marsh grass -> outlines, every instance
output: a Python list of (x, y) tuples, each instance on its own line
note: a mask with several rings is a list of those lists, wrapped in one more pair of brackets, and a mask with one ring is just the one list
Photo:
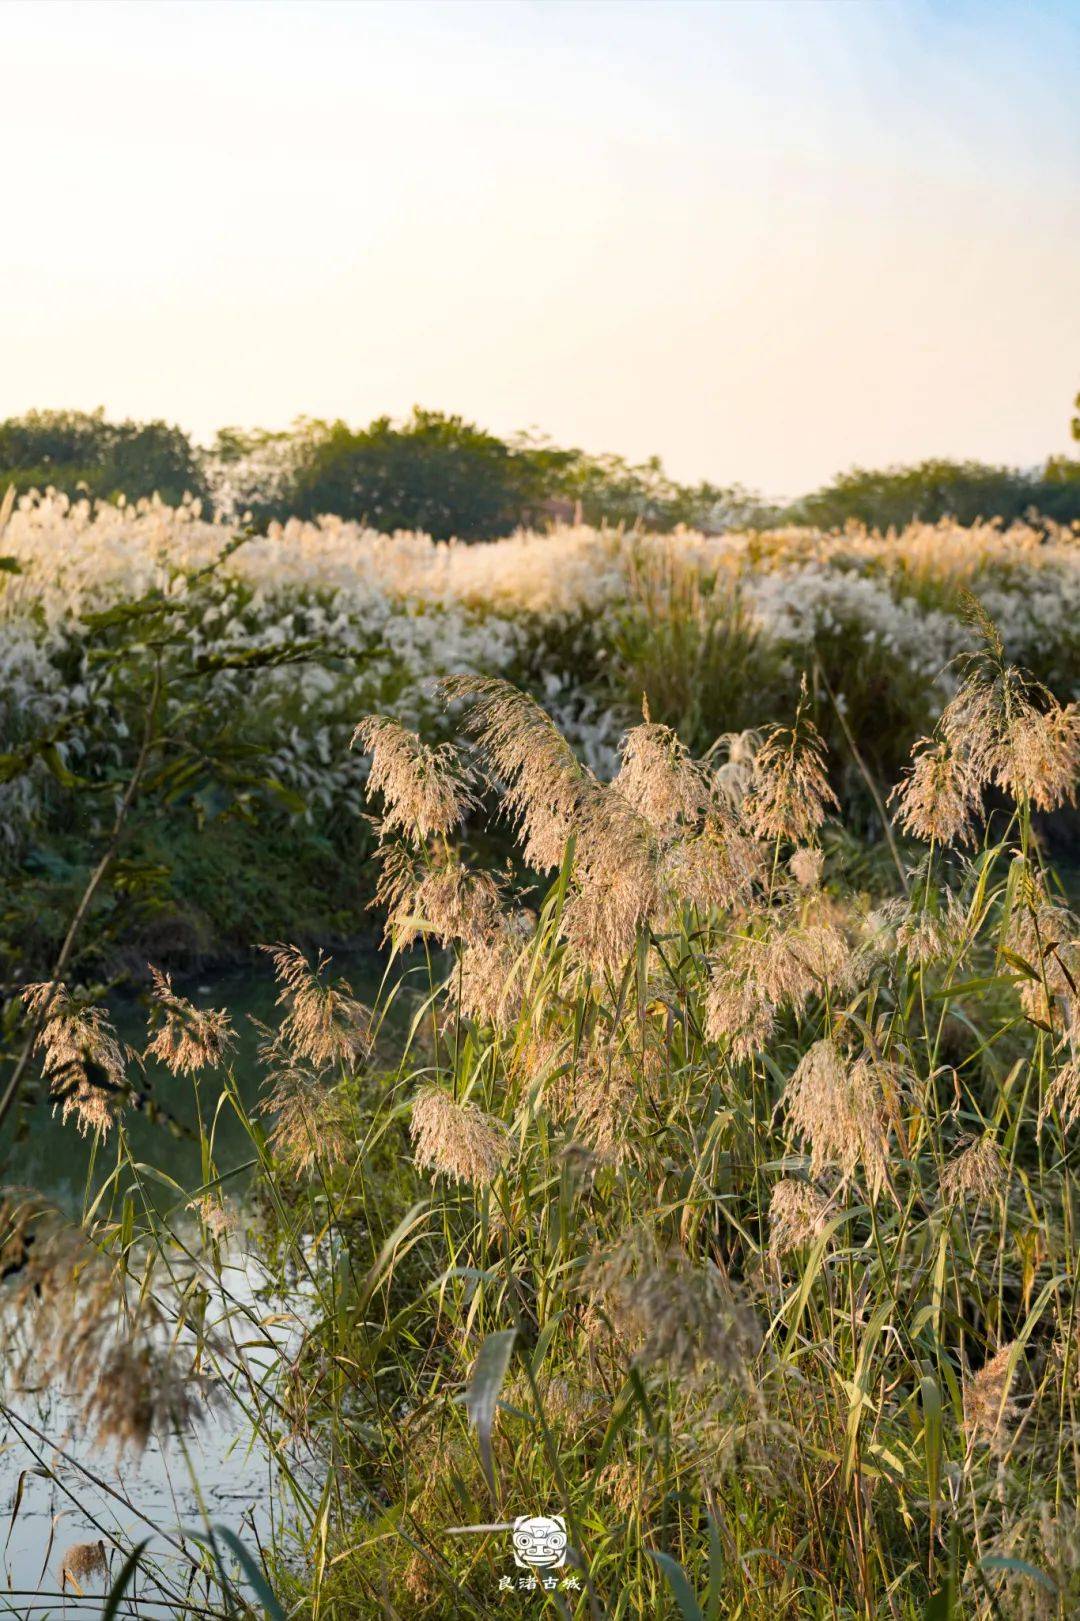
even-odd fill
[(791, 679), (780, 652), (762, 636), (749, 609), (741, 602), (736, 571), (723, 568), (706, 574), (674, 544), (662, 551), (650, 550), (630, 559), (628, 599), (611, 632), (611, 662), (614, 681), (634, 706), (645, 693), (655, 717), (672, 726), (690, 749), (702, 754), (720, 734), (740, 731), (781, 710), (777, 702), (791, 690)]
[[(534, 700), (501, 682), (457, 680), (448, 688), (462, 732), (457, 751), (431, 751), (391, 722), (366, 722), (359, 741), (384, 753), (371, 779), (382, 830), (389, 965), (374, 1007), (362, 1007), (326, 963), (277, 947), (281, 1017), (265, 1035), (266, 1114), (248, 1113), (230, 1075), (225, 1023), (196, 1024), (161, 983), (156, 1044), (200, 1090), (201, 1187), (179, 1190), (172, 1217), (143, 1196), (149, 1172), (126, 1151), (123, 1107), (108, 1108), (114, 1168), (80, 1232), (146, 1300), (197, 1326), (185, 1376), (209, 1366), (279, 1461), (289, 1518), (253, 1566), (277, 1597), (199, 1557), (216, 1603), (344, 1621), (357, 1615), (487, 1617), (514, 1603), (574, 1617), (1069, 1617), (1080, 1604), (1080, 1475), (1074, 1123), (1080, 1015), (1080, 930), (1036, 837), (1031, 814), (1071, 799), (1078, 774), (1076, 712), (1012, 669), (990, 623), (971, 610), (981, 643), (927, 749), (946, 748), (936, 776), (916, 764), (896, 796), (903, 869), (867, 857), (839, 824), (808, 692), (780, 723), (699, 756), (653, 711), (627, 737), (613, 782), (583, 767)], [(200, 1290), (223, 1250), (214, 1132), (224, 1108), (249, 1132), (259, 1242), (279, 1292), (296, 1302), (291, 1345), (253, 1381), (241, 1337), (267, 1328), (239, 1306), (212, 1333), (199, 1327)], [(501, 1526), (519, 1514), (563, 1514), (571, 1552), (555, 1590), (509, 1591), (511, 1544)], [(534, 868), (533, 887), (471, 865), (464, 787), (503, 807)], [(701, 673), (756, 654), (735, 619), (715, 641), (692, 597), (675, 635), (692, 634)], [(1009, 800), (990, 837), (982, 810), (988, 792)], [(708, 734), (689, 685), (670, 700)], [(643, 590), (682, 591), (667, 575)]]

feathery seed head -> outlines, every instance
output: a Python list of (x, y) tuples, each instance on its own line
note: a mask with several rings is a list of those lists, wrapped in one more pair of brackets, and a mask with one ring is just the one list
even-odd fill
[(1006, 1451), (1011, 1430), (1019, 1417), (1018, 1405), (1010, 1396), (1015, 1370), (1011, 1372), (1009, 1366), (1015, 1346), (1015, 1341), (1001, 1347), (974, 1376), (965, 1381), (963, 1393), (964, 1426), (970, 1442), (985, 1441), (994, 1452)]
[(108, 1565), (104, 1541), (76, 1543), (69, 1546), (63, 1554), (59, 1567), (59, 1577), (61, 1589), (70, 1581), (78, 1588), (89, 1578), (100, 1576), (103, 1580), (108, 1578)]
[(836, 1168), (848, 1180), (862, 1162), (875, 1192), (880, 1186), (886, 1167), (886, 1144), (889, 1127), (895, 1121), (902, 1079), (897, 1067), (863, 1056), (850, 1068), (834, 1041), (827, 1038), (817, 1041), (802, 1058), (786, 1088), (784, 1099), (793, 1128), (809, 1141), (811, 1152), (810, 1173), (815, 1178), (828, 1168)]
[(448, 990), (463, 1015), (479, 1023), (505, 1027), (515, 1023), (521, 1008), (529, 966), (526, 953), (536, 920), (531, 914), (520, 912), (509, 916), (500, 913), (486, 936), (465, 947), (458, 966), (448, 982)]
[(577, 818), (574, 874), (575, 888), (564, 909), (561, 930), (575, 958), (601, 972), (618, 975), (635, 946), (639, 930), (661, 913), (668, 903), (663, 884), (663, 849), (647, 820), (612, 786), (594, 789), (585, 800)]
[(605, 1314), (619, 1340), (632, 1350), (634, 1363), (646, 1370), (653, 1369), (692, 1388), (721, 1378), (748, 1387), (751, 1367), (761, 1343), (760, 1328), (753, 1314), (715, 1264), (695, 1265), (680, 1248), (661, 1250), (652, 1235), (636, 1230), (613, 1250), (589, 1263), (584, 1276), (585, 1286)]
[(289, 1009), (280, 1027), (279, 1041), (290, 1050), (295, 1059), (321, 1069), (336, 1063), (351, 1065), (366, 1057), (371, 1047), (371, 1011), (355, 998), (345, 980), (330, 981), (327, 972), (330, 961), (321, 951), (313, 965), (297, 947), (279, 944), (261, 947), (271, 956), (280, 988), (277, 1004)]
[(275, 1155), (290, 1173), (297, 1175), (306, 1173), (316, 1166), (327, 1169), (347, 1162), (356, 1149), (337, 1087), (328, 1086), (318, 1075), (301, 1063), (282, 1061), (279, 1048), (272, 1045), (262, 1049), (262, 1057), (273, 1066), (265, 1084), (261, 1113), (275, 1118), (268, 1140)]
[(808, 700), (805, 678), (793, 727), (771, 727), (754, 758), (751, 785), (742, 806), (743, 820), (757, 839), (786, 839), (795, 844), (809, 844), (831, 808), (839, 804), (826, 776), (824, 745), (808, 713)]
[(417, 1165), (477, 1187), (486, 1187), (495, 1179), (509, 1156), (509, 1137), (503, 1124), (471, 1104), (459, 1104), (439, 1086), (431, 1085), (420, 1090), (413, 1102), (410, 1128)]
[(639, 1086), (620, 1043), (609, 1041), (588, 1048), (581, 1054), (578, 1062), (559, 1078), (559, 1084), (545, 1090), (544, 1101), (555, 1119), (573, 1118), (575, 1141), (587, 1149), (597, 1162), (617, 1167), (636, 1156), (636, 1145), (628, 1126), (635, 1112), (639, 1096)]
[(1060, 1115), (1063, 1130), (1069, 1130), (1080, 1116), (1080, 1060), (1075, 1056), (1070, 1056), (1053, 1078), (1048, 1088), (1039, 1116), (1039, 1129), (1040, 1135), (1046, 1119), (1056, 1110)]
[(967, 592), (966, 613), (982, 644), (976, 651), (960, 658), (968, 671), (942, 716), (939, 729), (952, 750), (966, 761), (976, 782), (995, 784), (1018, 801), (1027, 800), (1046, 812), (1074, 799), (1080, 764), (1080, 709), (1076, 704), (1060, 705), (1045, 687), (1005, 661), (1004, 646), (999, 632), (980, 603)]
[(780, 1257), (819, 1237), (824, 1230), (828, 1203), (821, 1193), (811, 1184), (785, 1176), (773, 1189), (770, 1201), (769, 1221), (770, 1229), (770, 1249), (775, 1256)]
[(173, 991), (171, 976), (150, 965), (150, 971), (154, 984), (151, 1018), (158, 1024), (145, 1052), (159, 1058), (175, 1075), (191, 1074), (220, 1064), (236, 1040), (227, 1012), (211, 1009), (201, 1009)]
[(747, 973), (740, 961), (727, 958), (713, 962), (706, 998), (706, 1031), (712, 1041), (727, 1041), (732, 1058), (737, 1062), (752, 1057), (768, 1043), (776, 1028), (776, 1010), (759, 983)]
[(446, 701), (465, 700), (472, 704), (465, 723), (504, 785), (504, 802), (519, 831), (526, 863), (541, 871), (560, 866), (584, 796), (596, 786), (594, 777), (578, 761), (571, 748), (545, 711), (531, 698), (503, 680), (461, 676), (441, 682)]
[(945, 1165), (940, 1178), (940, 1190), (943, 1201), (948, 1205), (973, 1195), (978, 1201), (987, 1201), (995, 1197), (1003, 1197), (1007, 1184), (1007, 1167), (1000, 1149), (990, 1133), (985, 1133), (978, 1138), (968, 1139)]
[(7, 1375), (40, 1388), (53, 1387), (75, 1403), (87, 1430), (101, 1442), (142, 1451), (154, 1431), (163, 1441), (201, 1415), (206, 1395), (181, 1365), (182, 1353), (154, 1296), (127, 1289), (125, 1275), (111, 1268), (83, 1230), (37, 1194), (9, 1188), (0, 1195), (0, 1357)]
[(138, 1343), (125, 1340), (115, 1343), (102, 1362), (92, 1405), (98, 1443), (111, 1443), (119, 1454), (129, 1448), (137, 1452), (143, 1452), (152, 1435), (164, 1437), (186, 1431), (201, 1413), (196, 1384), (180, 1373), (171, 1354), (149, 1342)]
[(713, 748), (723, 749), (726, 756), (723, 763), (713, 769), (713, 789), (720, 801), (735, 812), (741, 807), (753, 783), (755, 758), (762, 745), (764, 735), (758, 730), (749, 729), (739, 733), (722, 734)]
[(895, 788), (891, 796), (898, 804), (897, 819), (904, 830), (922, 841), (947, 845), (968, 843), (974, 840), (973, 819), (980, 795), (979, 781), (964, 755), (958, 754), (943, 737), (939, 741), (924, 740), (913, 749), (914, 762), (904, 781)]
[(761, 848), (743, 833), (729, 813), (715, 805), (706, 815), (700, 831), (675, 839), (664, 852), (662, 884), (673, 897), (686, 901), (704, 911), (714, 908), (724, 910), (749, 905), (755, 880), (762, 870)]
[(374, 902), (386, 912), (385, 938), (403, 948), (411, 944), (423, 933), (430, 933), (442, 946), (454, 941), (467, 945), (484, 945), (500, 932), (502, 913), (500, 886), (489, 873), (470, 871), (454, 853), (434, 865), (418, 862), (410, 851), (399, 845), (384, 845), (380, 851), (381, 869)]
[(1009, 912), (1005, 937), (1009, 950), (1023, 961), (1030, 972), (1020, 981), (1019, 992), (1024, 1014), (1034, 1023), (1054, 1027), (1054, 1005), (1057, 998), (1070, 1009), (1075, 1001), (1080, 967), (1080, 924), (1071, 911), (1050, 897), (1039, 874), (1018, 857), (1015, 865), (1018, 875), (1014, 900)]
[(820, 849), (812, 846), (800, 846), (793, 854), (789, 862), (789, 869), (795, 882), (801, 888), (811, 890), (820, 888), (824, 867), (824, 858)]
[(973, 922), (966, 908), (955, 894), (949, 892), (943, 911), (936, 912), (924, 907), (905, 915), (896, 930), (896, 946), (906, 954), (911, 966), (922, 968), (939, 961), (960, 960), (972, 941)]
[(685, 747), (671, 728), (647, 721), (626, 733), (621, 745), (622, 764), (613, 784), (636, 811), (646, 819), (659, 838), (671, 838), (681, 824), (695, 824), (704, 810), (709, 796), (702, 767), (691, 759)]
[(189, 1201), (187, 1208), (197, 1215), (207, 1230), (214, 1239), (220, 1241), (228, 1237), (236, 1227), (236, 1216), (233, 1210), (218, 1193), (207, 1192)]
[(60, 1108), (62, 1122), (74, 1113), (80, 1134), (96, 1131), (107, 1132), (126, 1090), (126, 1061), (116, 1034), (100, 1008), (78, 1006), (65, 986), (57, 980), (27, 986), (21, 996), (28, 1013), (40, 1023), (33, 1048), (43, 1054), (42, 1070), (49, 1084), (50, 1094)]
[(419, 844), (436, 835), (446, 835), (460, 825), (473, 801), (468, 787), (469, 775), (451, 744), (431, 746), (393, 720), (372, 715), (358, 725), (351, 740), (372, 757), (367, 786), (368, 797), (381, 792), (386, 805), (381, 829), (385, 834), (398, 829), (408, 838)]

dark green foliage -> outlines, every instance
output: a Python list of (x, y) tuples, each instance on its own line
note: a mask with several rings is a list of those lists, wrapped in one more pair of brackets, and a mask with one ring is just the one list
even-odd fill
[(741, 486), (719, 486), (705, 480), (693, 485), (679, 484), (667, 474), (658, 456), (637, 465), (613, 454), (592, 455), (577, 449), (565, 450), (527, 439), (520, 442), (540, 470), (545, 490), (553, 501), (562, 501), (579, 511), (584, 522), (593, 525), (636, 527), (655, 532), (669, 532), (678, 526), (709, 531), (737, 527), (762, 527), (776, 516), (775, 511)]
[[(201, 591), (213, 569), (187, 573), (187, 590), (174, 596), (160, 590), (84, 618), (91, 659), (112, 671), (108, 713), (99, 709), (95, 718), (110, 728), (116, 748), (89, 748), (71, 771), (58, 752), (87, 719), (76, 712), (57, 730), (30, 734), (0, 758), (0, 781), (9, 782), (34, 771), (51, 783), (33, 839), (0, 852), (8, 880), (0, 909), (0, 996), (39, 973), (63, 952), (66, 930), (83, 894), (93, 886), (68, 962), (77, 974), (141, 972), (148, 957), (180, 967), (250, 949), (251, 942), (288, 932), (291, 938), (337, 939), (363, 930), (370, 879), (364, 864), (370, 845), (368, 826), (360, 817), (333, 829), (273, 775), (272, 740), (257, 731), (241, 698), (225, 721), (211, 686), (226, 664), (193, 654), (195, 631), (209, 600)], [(249, 649), (228, 663), (244, 692), (266, 667), (302, 663), (319, 649), (296, 641), (273, 649)], [(128, 790), (131, 796), (121, 819), (115, 810)]]
[(588, 524), (668, 532), (680, 525), (707, 530), (766, 523), (776, 514), (746, 490), (703, 482), (685, 486), (670, 478), (657, 456), (635, 465), (616, 455), (591, 455), (579, 449), (563, 449), (526, 435), (504, 441), (457, 416), (417, 408), (403, 425), (381, 416), (364, 429), (301, 418), (287, 434), (226, 428), (218, 433), (211, 455), (225, 468), (243, 470), (244, 500), (257, 524), (333, 514), (384, 530), (407, 529), (427, 532), (436, 539), (484, 540), (578, 514)]
[(92, 412), (38, 410), (0, 423), (0, 485), (14, 484), (19, 492), (51, 486), (72, 498), (83, 495), (106, 500), (122, 494), (132, 501), (157, 494), (168, 504), (177, 505), (186, 494), (204, 498), (208, 492), (198, 453), (182, 430), (162, 422), (106, 422), (102, 410)]
[(896, 466), (878, 470), (857, 468), (837, 477), (831, 484), (793, 504), (784, 515), (786, 521), (807, 523), (833, 529), (853, 520), (879, 530), (901, 527), (910, 522), (951, 518), (962, 524), (997, 518), (1007, 522), (1033, 515), (1065, 523), (1080, 519), (1080, 463), (1057, 457), (1035, 472), (988, 464), (932, 459), (908, 467)]
[(385, 532), (401, 529), (419, 529), (437, 538), (485, 539), (505, 534), (538, 511), (545, 493), (535, 460), (459, 417), (416, 408), (408, 421), (398, 428), (389, 417), (377, 418), (367, 429), (352, 431), (341, 421), (312, 432), (286, 499), (287, 510), (307, 519), (328, 513), (360, 521)]

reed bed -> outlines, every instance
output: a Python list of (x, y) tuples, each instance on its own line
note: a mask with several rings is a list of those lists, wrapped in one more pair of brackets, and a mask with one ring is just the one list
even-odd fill
[[(364, 760), (346, 747), (358, 714), (378, 710), (429, 736), (441, 723), (432, 683), (457, 673), (497, 674), (532, 692), (549, 709), (591, 768), (604, 776), (616, 769), (618, 740), (648, 691), (655, 713), (702, 753), (720, 731), (768, 721), (793, 707), (801, 672), (821, 666), (867, 761), (893, 773), (916, 735), (949, 698), (949, 661), (971, 643), (959, 599), (973, 589), (995, 618), (1010, 654), (1064, 697), (1080, 695), (1080, 547), (1070, 528), (916, 523), (897, 535), (789, 529), (774, 532), (660, 536), (566, 526), (478, 545), (436, 542), (421, 534), (383, 535), (328, 516), (317, 524), (293, 520), (236, 546), (235, 531), (191, 504), (172, 509), (151, 501), (112, 507), (47, 495), (23, 497), (0, 514), (0, 674), (0, 749), (13, 751), (47, 731), (61, 767), (97, 779), (132, 748), (138, 720), (130, 712), (122, 661), (96, 654), (96, 617), (156, 593), (172, 609), (174, 633), (193, 669), (209, 669), (207, 734), (229, 728), (242, 709), (245, 741), (298, 801), (298, 819), (355, 818)], [(56, 780), (42, 763), (0, 782), (4, 840), (12, 846), (33, 835), (56, 805)], [(829, 735), (843, 770), (851, 764), (835, 722)], [(298, 646), (306, 653), (283, 668), (267, 660)], [(897, 734), (899, 749), (880, 748), (877, 738)]]
[[(160, 1303), (150, 1313), (160, 1392), (137, 1407), (148, 1425), (177, 1423), (211, 1362), (220, 1398), (239, 1402), (284, 1465), (291, 1527), (224, 1581), (224, 1603), (344, 1621), (348, 1616), (486, 1617), (527, 1605), (575, 1617), (1067, 1617), (1080, 1605), (1080, 1451), (1074, 1142), (1080, 1112), (1080, 930), (1040, 830), (1074, 796), (1080, 762), (1080, 712), (1011, 661), (1001, 631), (975, 598), (964, 599), (964, 648), (946, 689), (950, 696), (890, 795), (891, 844), (868, 857), (844, 829), (807, 683), (787, 719), (727, 736), (698, 758), (646, 705), (606, 780), (583, 760), (536, 698), (493, 676), (462, 673), (445, 680), (449, 741), (431, 743), (392, 716), (363, 717), (355, 735), (380, 832), (378, 902), (386, 927), (387, 975), (373, 1007), (336, 977), (332, 963), (281, 944), (272, 948), (281, 1017), (263, 1032), (264, 1114), (248, 1114), (230, 1074), (229, 1025), (155, 980), (151, 1055), (204, 1096), (203, 1186), (178, 1192), (171, 1217), (137, 1196), (148, 1172), (125, 1152), (133, 1056), (117, 1051), (103, 1015), (54, 982), (32, 988), (25, 999), (56, 1103), (117, 1151), (108, 1198), (89, 1211), (79, 1239), (128, 1270), (174, 1249), (188, 1220), (191, 1280), (227, 1240), (213, 1145), (214, 1109), (237, 1112), (251, 1133), (257, 1241), (286, 1293), (303, 1302), (296, 1339), (252, 1388), (243, 1349), (222, 1333), (198, 1335), (179, 1370), (161, 1348)], [(508, 1528), (517, 1516), (562, 1516), (566, 1563), (516, 1567)], [(516, 859), (493, 867), (481, 859), (488, 820), (510, 826)], [(105, 1405), (106, 1428), (137, 1444), (144, 1423)]]

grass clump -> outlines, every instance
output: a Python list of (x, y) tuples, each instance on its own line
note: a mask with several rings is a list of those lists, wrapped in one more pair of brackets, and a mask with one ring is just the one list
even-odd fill
[[(538, 1609), (577, 1616), (901, 1617), (1075, 1614), (1080, 1497), (1074, 1116), (1080, 1109), (1080, 928), (1034, 834), (1032, 813), (1071, 799), (1080, 761), (1076, 712), (1010, 665), (992, 623), (972, 609), (977, 642), (952, 701), (896, 792), (898, 866), (851, 859), (806, 692), (791, 717), (701, 756), (650, 714), (625, 737), (612, 781), (587, 768), (534, 700), (499, 680), (460, 677), (447, 685), (463, 736), (436, 751), (391, 721), (365, 721), (357, 740), (372, 753), (390, 964), (374, 1008), (362, 1007), (326, 963), (275, 947), (283, 1016), (265, 1040), (267, 1124), (242, 1112), (256, 1150), (258, 1194), (273, 1221), (275, 1267), (305, 1298), (301, 1339), (268, 1375), (253, 1417), (292, 1472), (301, 1447), (314, 1483), (293, 1492), (294, 1541), (266, 1551), (275, 1587), (294, 1612), (334, 1621), (365, 1614), (487, 1617), (526, 1579)], [(494, 794), (522, 845), (534, 885), (473, 865), (460, 828)], [(567, 1563), (534, 1574), (513, 1565), (510, 1525), (521, 1514), (564, 1518)], [(198, 1039), (166, 984), (156, 1050), (175, 1055)], [(987, 796), (1009, 808), (985, 832)]]
[[(1076, 1381), (1076, 1295), (1070, 1166), (1080, 938), (1032, 832), (1031, 809), (1067, 799), (1076, 781), (1075, 715), (1007, 665), (991, 625), (941, 726), (955, 777), (943, 806), (919, 764), (899, 791), (899, 815), (929, 842), (888, 894), (848, 888), (827, 823), (834, 806), (809, 712), (703, 763), (649, 718), (625, 739), (620, 773), (607, 785), (577, 765), (531, 700), (494, 682), (455, 684), (454, 698), (475, 703), (467, 726), (532, 854), (556, 874), (534, 917), (485, 887), (480, 912), (425, 910), (430, 876), (461, 856), (401, 813), (416, 785), (382, 779), (385, 840), (408, 843), (413, 908), (394, 898), (411, 940), (429, 929), (450, 951), (431, 985), (429, 1052), (399, 1067), (393, 1110), (408, 1109), (417, 1164), (428, 1180), (429, 1280), (375, 1336), (404, 1401), (357, 1474), (368, 1505), (341, 1534), (336, 1562), (309, 1602), (322, 1615), (403, 1603), (416, 1615), (486, 1615), (506, 1590), (510, 1541), (496, 1530), (448, 1535), (534, 1512), (565, 1516), (571, 1553), (550, 1598), (577, 1614), (864, 1616), (1069, 1614), (1079, 1595), (1069, 1554), (1080, 1502), (1072, 1439)], [(1013, 816), (994, 844), (966, 845), (987, 788), (1009, 793)], [(476, 953), (502, 984), (479, 1015), (462, 994)], [(518, 949), (485, 956), (504, 934)]]

